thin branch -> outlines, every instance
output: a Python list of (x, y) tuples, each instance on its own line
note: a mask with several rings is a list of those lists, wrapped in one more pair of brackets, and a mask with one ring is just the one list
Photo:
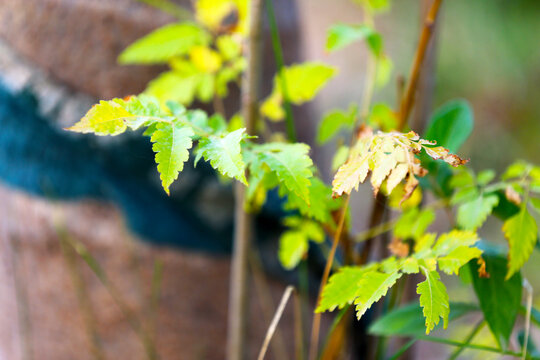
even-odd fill
[(470, 334), (466, 337), (462, 346), (461, 346), (457, 349), (449, 356), (448, 360), (453, 360), (457, 359), (460, 354), (465, 350), (465, 346), (468, 345), (483, 327), (486, 321), (482, 320), (473, 328)]
[(74, 250), (69, 244), (67, 237), (67, 231), (63, 228), (57, 228), (56, 232), (59, 239), (63, 256), (66, 262), (71, 279), (74, 286), (78, 304), (81, 311), (86, 333), (89, 343), (91, 352), (96, 360), (101, 360), (105, 359), (104, 354), (96, 328), (96, 320), (95, 315), (88, 297), (88, 292), (76, 260), (76, 255)]
[(532, 287), (526, 278), (523, 281), (523, 286), (527, 293), (526, 318), (525, 316), (525, 332), (522, 350), (522, 360), (526, 358), (528, 342), (530, 330), (531, 313), (532, 309), (533, 291)]
[(267, 350), (268, 346), (273, 335), (277, 327), (277, 325), (282, 315), (289, 298), (294, 288), (293, 286), (289, 285), (285, 290), (280, 303), (277, 310), (268, 329), (259, 354), (258, 360), (263, 360)]
[[(261, 307), (263, 318), (266, 323), (270, 323), (272, 320), (273, 310), (275, 306), (273, 302), (268, 282), (263, 271), (261, 260), (257, 251), (254, 249), (250, 251), (248, 260), (249, 260), (250, 269), (252, 274), (258, 299)], [(274, 335), (274, 340), (272, 343), (272, 351), (277, 359), (288, 359), (285, 343), (282, 335), (278, 330)]]
[[(521, 357), (522, 353), (515, 352), (511, 351), (504, 351), (497, 348), (484, 345), (474, 344), (467, 344), (463, 342), (442, 338), (425, 335), (417, 335), (417, 340), (432, 342), (458, 347), (462, 347), (471, 349), (491, 352), (503, 355), (507, 355), (515, 357)], [(538, 357), (526, 356), (527, 359), (539, 359)]]
[[(333, 240), (332, 247), (328, 256), (322, 278), (316, 305), (318, 307), (320, 303), (324, 289), (326, 285), (336, 252), (337, 246), (340, 241), (344, 226), (350, 197), (347, 197), (342, 209), (338, 226)], [(321, 315), (321, 314), (317, 312), (314, 314), (311, 335), (309, 355), (309, 360), (315, 360), (317, 356)]]
[(432, 36), (436, 19), (442, 0), (433, 0), (433, 2), (427, 16), (423, 26), (418, 47), (416, 53), (413, 65), (409, 76), (407, 88), (399, 109), (399, 117), (398, 130), (402, 130), (405, 126), (413, 105), (417, 85), (422, 66), (429, 43)]
[[(246, 187), (238, 181), (235, 187), (235, 219), (234, 242), (230, 280), (227, 344), (227, 359), (232, 360), (244, 360), (246, 345), (245, 343), (248, 308), (248, 255), (250, 246), (251, 230), (251, 218), (244, 208)], [(250, 6), (251, 19), (248, 42), (246, 48), (247, 68), (244, 74), (241, 92), (242, 115), (245, 122), (246, 132), (250, 135), (254, 135), (256, 122), (258, 117), (258, 95), (260, 80), (261, 56), (260, 52), (261, 42), (261, 22), (262, 0), (252, 0)]]

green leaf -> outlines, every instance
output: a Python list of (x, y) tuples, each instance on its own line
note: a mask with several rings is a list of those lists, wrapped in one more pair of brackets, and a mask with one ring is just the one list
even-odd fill
[(341, 205), (341, 200), (332, 198), (332, 189), (317, 177), (312, 177), (309, 189), (309, 205), (305, 200), (294, 193), (289, 192), (287, 195), (287, 201), (284, 205), (284, 210), (298, 210), (303, 215), (314, 219), (323, 224), (332, 224), (334, 221), (331, 212), (338, 209)]
[(153, 145), (152, 149), (156, 153), (155, 160), (158, 165), (157, 167), (163, 187), (168, 195), (169, 193), (169, 188), (173, 181), (177, 179), (179, 172), (183, 169), (184, 163), (188, 160), (189, 156), (188, 149), (192, 148), (192, 138), (194, 133), (191, 127), (183, 126), (176, 122), (171, 123), (159, 123), (151, 137)]
[(323, 144), (327, 142), (336, 135), (336, 133), (342, 129), (351, 129), (354, 125), (358, 109), (357, 105), (351, 104), (349, 107), (348, 113), (340, 110), (333, 110), (325, 114), (320, 124), (318, 132), (317, 141), (319, 144)]
[(278, 256), (280, 262), (284, 268), (288, 270), (292, 269), (297, 266), (302, 258), (306, 253), (308, 249), (308, 240), (304, 234), (298, 231), (286, 231), (280, 238)]
[(332, 166), (331, 168), (333, 172), (337, 171), (338, 168), (345, 163), (348, 157), (350, 149), (347, 145), (342, 145), (336, 151), (332, 160)]
[[(385, 86), (389, 82), (392, 71), (394, 67), (392, 60), (386, 55), (382, 54), (377, 58), (376, 75), (375, 84), (376, 88), (381, 88)], [(391, 130), (394, 128), (390, 129)]]
[(184, 105), (190, 105), (194, 100), (199, 82), (199, 76), (195, 75), (187, 76), (183, 76), (173, 71), (169, 71), (161, 74), (155, 79), (150, 82), (146, 88), (145, 93), (156, 97), (163, 103), (171, 100), (176, 101)]
[(354, 301), (356, 308), (356, 315), (359, 320), (369, 308), (382, 297), (386, 295), (387, 292), (403, 274), (398, 271), (390, 273), (383, 273), (376, 271), (370, 271), (363, 275), (358, 283), (358, 295)]
[(508, 271), (506, 279), (509, 279), (514, 273), (518, 272), (529, 258), (532, 252), (537, 239), (537, 225), (534, 218), (529, 214), (525, 202), (519, 212), (504, 222), (502, 229), (509, 244), (509, 252), (508, 256), (509, 260), (508, 267)]
[(97, 135), (117, 135), (124, 132), (127, 128), (125, 121), (125, 119), (134, 116), (122, 106), (114, 101), (102, 101), (98, 104), (94, 105), (78, 123), (67, 129), (71, 131), (83, 133), (94, 133)]
[(359, 25), (336, 24), (327, 29), (326, 47), (326, 51), (331, 52), (341, 49), (356, 41), (362, 40), (366, 40), (370, 49), (375, 56), (379, 56), (382, 50), (382, 37), (371, 27), (363, 24)]
[(420, 210), (417, 208), (411, 208), (403, 213), (396, 223), (394, 230), (394, 235), (399, 238), (404, 239), (410, 239), (408, 238), (416, 239), (420, 238), (425, 232), (429, 226), (435, 219), (435, 212), (431, 209), (426, 209)]
[(448, 255), (438, 258), (438, 263), (441, 270), (446, 273), (450, 275), (454, 274), (458, 274), (461, 267), (467, 264), (471, 259), (477, 258), (481, 256), (482, 252), (479, 248), (464, 246), (460, 246), (451, 251)]
[(463, 246), (472, 246), (478, 241), (478, 237), (476, 233), (472, 231), (467, 231), (453, 230), (449, 232), (440, 235), (438, 240), (433, 249), (434, 253), (438, 256), (444, 256), (449, 254), (457, 248)]
[(367, 120), (368, 124), (369, 124), (373, 127), (379, 128), (383, 131), (391, 131), (397, 128), (398, 121), (397, 117), (395, 113), (388, 105), (383, 103), (373, 105), (371, 112)]
[(471, 133), (474, 125), (472, 110), (467, 102), (460, 100), (448, 102), (438, 109), (432, 116), (426, 132), (424, 138), (431, 140), (437, 141), (437, 145), (445, 147), (452, 153), (456, 153)]
[[(129, 127), (134, 130), (143, 125), (148, 125), (161, 119), (166, 120), (167, 117), (162, 115), (159, 104), (154, 97), (143, 95), (138, 96), (132, 96), (126, 99), (122, 99), (116, 98), (109, 101), (100, 101), (100, 103), (93, 106), (78, 123), (67, 129), (67, 130), (84, 133), (94, 133), (97, 135), (117, 135), (125, 131)], [(152, 117), (157, 119), (148, 119)]]
[(486, 321), (490, 329), (501, 348), (506, 349), (514, 326), (521, 301), (522, 292), (521, 277), (519, 271), (506, 280), (507, 260), (503, 257), (494, 255), (487, 253), (482, 256), (486, 264), (486, 270), (489, 275), (487, 278), (481, 278), (478, 271), (479, 265), (474, 261), (470, 263), (473, 286), (477, 296)]
[[(417, 303), (412, 303), (389, 312), (378, 318), (375, 322), (371, 324), (368, 331), (370, 334), (382, 336), (417, 336), (425, 334), (425, 320), (421, 309)], [(478, 309), (477, 305), (462, 303), (457, 303), (451, 302), (450, 306), (452, 310), (449, 315), (448, 320), (450, 322)]]
[(519, 160), (509, 166), (506, 170), (502, 177), (503, 180), (508, 180), (514, 178), (518, 178), (524, 176), (526, 172), (528, 167), (527, 163), (521, 160)]
[(457, 214), (457, 223), (460, 228), (467, 230), (475, 230), (481, 226), (492, 212), (493, 208), (499, 203), (499, 197), (493, 194), (491, 195), (480, 195), (474, 199), (464, 203), (459, 206)]
[(300, 64), (294, 65), (284, 68), (281, 73), (275, 76), (273, 90), (271, 94), (263, 103), (261, 107), (261, 113), (271, 119), (277, 121), (282, 120), (286, 114), (282, 108), (282, 103), (285, 96), (282, 92), (283, 87), (282, 80), (282, 76), (285, 80), (286, 86), (286, 94), (290, 102), (296, 105), (300, 105), (313, 99), (326, 84), (336, 73), (337, 69), (328, 65), (317, 62), (308, 62)]
[(441, 317), (443, 320), (443, 328), (447, 328), (449, 312), (450, 312), (448, 295), (445, 285), (440, 281), (440, 277), (438, 271), (430, 271), (425, 268), (421, 268), (426, 278), (426, 280), (418, 284), (417, 288), (417, 292), (420, 296), (420, 305), (423, 309), (423, 314), (425, 318), (426, 334), (429, 334), (439, 322)]
[(484, 186), (486, 185), (494, 179), (496, 175), (495, 171), (490, 169), (488, 169), (480, 172), (477, 177), (477, 181), (480, 186)]
[(333, 311), (336, 308), (340, 309), (348, 304), (352, 304), (355, 299), (358, 295), (359, 289), (359, 283), (362, 278), (370, 268), (368, 267), (343, 267), (339, 269), (339, 271), (331, 276), (327, 284), (324, 288), (321, 300), (315, 312)]
[(209, 44), (210, 39), (210, 35), (198, 25), (189, 23), (176, 23), (167, 25), (154, 31), (132, 44), (123, 51), (117, 60), (122, 64), (142, 64), (165, 63), (173, 57), (186, 54), (193, 46)]
[(534, 198), (530, 198), (529, 200), (532, 207), (540, 214), (540, 199)]
[(292, 144), (278, 143), (269, 143), (257, 146), (258, 160), (268, 166), (270, 171), (274, 173), (279, 181), (281, 192), (286, 189), (298, 196), (310, 206), (310, 200), (309, 195), (310, 179), (313, 175), (312, 171), (313, 161), (308, 157), (309, 146), (301, 143)]
[(195, 163), (202, 157), (212, 165), (212, 167), (219, 171), (222, 175), (234, 178), (247, 185), (247, 181), (245, 177), (245, 165), (241, 153), (241, 142), (246, 136), (244, 127), (223, 136), (212, 136), (208, 138), (204, 138), (200, 140)]

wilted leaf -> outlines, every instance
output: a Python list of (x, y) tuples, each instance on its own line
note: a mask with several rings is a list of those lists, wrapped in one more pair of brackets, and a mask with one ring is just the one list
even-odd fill
[(363, 182), (371, 170), (371, 181), (375, 195), (377, 194), (383, 182), (387, 179), (387, 187), (390, 193), (399, 183), (406, 179), (402, 201), (409, 198), (418, 184), (417, 176), (423, 176), (427, 173), (420, 165), (419, 159), (415, 156), (423, 149), (431, 156), (442, 159), (455, 165), (467, 162), (450, 153), (442, 147), (434, 147), (431, 142), (421, 139), (414, 131), (406, 134), (395, 132), (386, 133), (380, 132), (373, 134), (370, 128), (364, 128), (360, 133), (357, 142), (351, 150), (347, 162), (338, 169), (333, 181), (333, 192), (335, 197), (350, 193), (353, 189), (357, 189), (359, 184)]

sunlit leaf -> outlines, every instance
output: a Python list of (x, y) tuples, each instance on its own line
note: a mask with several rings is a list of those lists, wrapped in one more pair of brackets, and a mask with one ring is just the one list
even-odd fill
[(472, 200), (466, 202), (460, 205), (457, 214), (457, 222), (460, 227), (465, 230), (474, 230), (481, 227), (491, 213), (494, 207), (498, 205), (499, 199), (496, 195), (480, 195)]
[(153, 145), (152, 149), (156, 153), (155, 160), (158, 165), (157, 167), (163, 187), (169, 195), (169, 187), (178, 177), (179, 172), (182, 171), (184, 164), (189, 158), (189, 154), (188, 149), (192, 148), (192, 139), (194, 133), (191, 127), (184, 126), (176, 122), (171, 123), (159, 123), (151, 138)]
[(245, 165), (241, 153), (241, 149), (240, 145), (242, 141), (246, 136), (244, 128), (232, 132), (222, 136), (212, 136), (208, 138), (201, 139), (198, 146), (196, 163), (201, 156), (212, 165), (212, 167), (219, 171), (222, 175), (234, 178), (247, 185), (247, 181), (245, 177)]
[(200, 45), (205, 45), (209, 43), (210, 37), (208, 33), (195, 24), (187, 23), (179, 23), (175, 24), (170, 24), (156, 30), (132, 44), (122, 52), (118, 59), (121, 64), (142, 64), (165, 63), (174, 56), (179, 56), (187, 53), (193, 46)]
[(324, 289), (321, 300), (315, 312), (333, 311), (336, 308), (342, 309), (346, 304), (352, 304), (355, 299), (358, 295), (359, 288), (358, 285), (360, 281), (369, 269), (365, 267), (342, 267), (338, 272), (332, 275)]
[(387, 292), (403, 274), (398, 271), (390, 273), (383, 273), (376, 271), (371, 271), (364, 274), (358, 282), (358, 295), (354, 301), (357, 317), (359, 320), (369, 308), (382, 297), (386, 295)]
[(534, 218), (529, 213), (525, 204), (523, 204), (519, 213), (506, 220), (502, 229), (509, 244), (509, 252), (508, 256), (509, 260), (508, 267), (508, 271), (506, 279), (509, 279), (514, 273), (518, 272), (529, 258), (534, 248), (537, 238), (538, 229)]
[(417, 292), (420, 296), (420, 305), (423, 309), (423, 314), (425, 318), (426, 334), (429, 334), (439, 322), (442, 317), (443, 321), (443, 327), (446, 328), (448, 323), (448, 318), (450, 311), (448, 294), (445, 285), (440, 281), (440, 277), (437, 271), (429, 271), (424, 268), (423, 272), (426, 278), (423, 282), (419, 283), (417, 287)]

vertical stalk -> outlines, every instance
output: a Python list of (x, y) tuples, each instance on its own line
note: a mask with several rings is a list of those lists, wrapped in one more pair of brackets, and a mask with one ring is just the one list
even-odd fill
[[(237, 181), (235, 188), (235, 220), (234, 243), (230, 280), (229, 309), (227, 349), (227, 360), (243, 360), (245, 356), (246, 324), (247, 326), (248, 302), (247, 292), (248, 284), (248, 257), (251, 234), (250, 216), (245, 211), (244, 207), (246, 187)], [(258, 113), (258, 95), (260, 79), (260, 72), (261, 16), (262, 0), (252, 0), (250, 7), (250, 18), (249, 35), (246, 50), (247, 68), (243, 78), (241, 98), (242, 113), (247, 133), (253, 136)]]
[(399, 112), (399, 119), (398, 130), (402, 130), (405, 126), (413, 105), (417, 85), (420, 73), (425, 56), (427, 48), (434, 30), (434, 27), (437, 16), (442, 0), (434, 0), (430, 8), (423, 26), (418, 47), (416, 53), (413, 65), (410, 74), (405, 94), (401, 102)]
[(277, 25), (273, 4), (273, 0), (266, 0), (266, 8), (270, 29), (275, 60), (277, 68), (277, 73), (280, 78), (281, 89), (286, 115), (285, 120), (287, 133), (289, 141), (296, 142), (297, 140), (296, 132), (293, 119), (292, 108), (288, 93), (288, 89), (283, 69), (284, 69), (284, 58)]

